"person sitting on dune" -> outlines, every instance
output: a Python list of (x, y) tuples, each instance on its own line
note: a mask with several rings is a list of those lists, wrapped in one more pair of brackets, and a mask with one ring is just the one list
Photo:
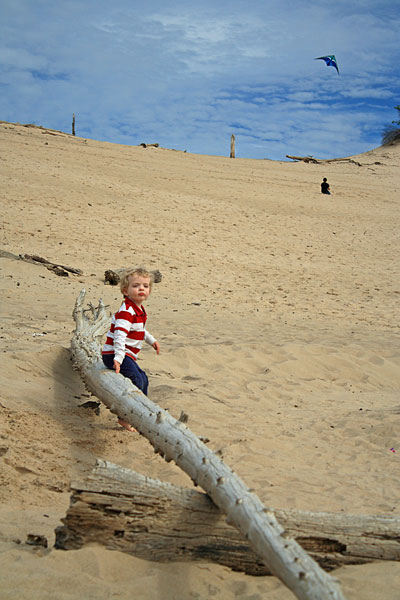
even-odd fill
[(328, 181), (327, 183), (327, 178), (323, 178), (323, 182), (321, 184), (321, 193), (330, 195), (328, 194), (332, 193), (330, 191), (330, 187)]

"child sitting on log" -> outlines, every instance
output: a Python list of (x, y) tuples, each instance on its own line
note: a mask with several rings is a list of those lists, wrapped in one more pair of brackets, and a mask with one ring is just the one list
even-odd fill
[[(159, 355), (160, 346), (154, 337), (146, 330), (145, 325), (147, 318), (146, 312), (142, 304), (150, 295), (153, 281), (151, 273), (144, 268), (139, 267), (125, 271), (120, 280), (120, 287), (124, 300), (120, 308), (112, 318), (111, 326), (102, 350), (103, 362), (107, 368), (112, 369), (130, 379), (137, 388), (147, 395), (148, 387), (148, 378), (146, 374), (138, 365), (136, 359), (144, 341), (153, 347)], [(136, 431), (131, 425), (122, 419), (118, 419), (119, 424), (130, 431)]]

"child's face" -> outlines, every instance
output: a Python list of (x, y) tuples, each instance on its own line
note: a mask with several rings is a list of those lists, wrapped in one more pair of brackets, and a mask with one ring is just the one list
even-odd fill
[(128, 285), (123, 291), (124, 295), (126, 296), (137, 305), (141, 305), (148, 297), (151, 291), (150, 284), (150, 278), (139, 275), (134, 274), (130, 276)]

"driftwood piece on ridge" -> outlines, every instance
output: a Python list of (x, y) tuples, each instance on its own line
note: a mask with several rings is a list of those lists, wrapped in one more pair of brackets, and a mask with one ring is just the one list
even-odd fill
[(272, 511), (266, 509), (255, 494), (251, 493), (239, 477), (214, 453), (191, 432), (185, 424), (174, 418), (166, 411), (154, 403), (134, 386), (130, 380), (102, 366), (99, 339), (106, 332), (109, 322), (102, 301), (96, 309), (92, 307), (92, 321), (84, 312), (82, 306), (86, 293), (83, 289), (76, 302), (73, 314), (76, 327), (71, 343), (72, 357), (89, 391), (102, 401), (111, 411), (129, 423), (151, 442), (154, 448), (168, 462), (173, 460), (195, 483), (203, 488), (213, 501), (227, 517), (227, 522), (237, 528), (248, 541), (253, 551), (286, 586), (301, 600), (343, 600), (344, 598), (337, 581), (323, 571), (295, 540), (290, 538), (276, 519)]
[(346, 158), (324, 159), (317, 159), (311, 156), (306, 156), (306, 157), (286, 155), (286, 158), (297, 161), (301, 161), (307, 163), (318, 164), (322, 164), (336, 162), (346, 162), (354, 164), (358, 166), (362, 166), (362, 164), (355, 160), (350, 158)]
[[(114, 270), (105, 270), (104, 277), (105, 283), (109, 283), (111, 285), (118, 285), (121, 275), (126, 271), (126, 267)], [(153, 278), (154, 283), (159, 283), (162, 279), (162, 275), (159, 270), (151, 271)]]
[[(56, 548), (66, 550), (77, 549), (91, 542), (100, 543), (112, 550), (118, 550), (143, 559), (162, 562), (183, 561), (193, 561), (214, 562), (251, 575), (271, 575), (269, 568), (260, 561), (248, 543), (236, 529), (226, 524), (224, 516), (206, 494), (159, 481), (120, 467), (106, 461), (98, 460), (91, 474), (83, 481), (73, 482), (70, 506), (61, 526), (56, 529)], [(286, 534), (294, 537), (326, 571), (349, 564), (362, 564), (376, 560), (400, 560), (400, 517), (363, 516), (288, 510), (274, 510), (275, 515), (286, 530)]]

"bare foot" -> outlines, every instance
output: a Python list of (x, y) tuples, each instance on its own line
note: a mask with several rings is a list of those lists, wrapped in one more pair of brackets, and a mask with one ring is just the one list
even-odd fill
[(118, 423), (127, 430), (131, 432), (136, 432), (136, 429), (132, 427), (129, 423), (121, 419), (118, 419)]

